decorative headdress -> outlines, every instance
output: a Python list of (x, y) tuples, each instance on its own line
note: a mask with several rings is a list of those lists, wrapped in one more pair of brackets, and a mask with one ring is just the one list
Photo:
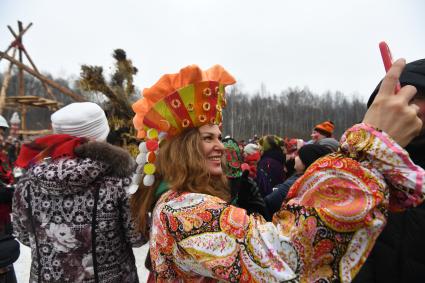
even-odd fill
[[(138, 133), (138, 137), (146, 140), (139, 145), (140, 152), (135, 161), (139, 164), (133, 179), (132, 185), (138, 184), (144, 173), (143, 182), (145, 186), (151, 186), (154, 182), (155, 167), (154, 162), (159, 149), (159, 142), (165, 138), (171, 138), (188, 129), (202, 126), (208, 124), (220, 124), (222, 120), (222, 109), (226, 104), (224, 87), (235, 83), (235, 79), (220, 65), (216, 65), (203, 72), (197, 65), (191, 65), (182, 69), (177, 74), (167, 74), (161, 77), (157, 83), (143, 91), (143, 97), (131, 106), (136, 114), (132, 121)], [(130, 192), (138, 189), (133, 185)]]

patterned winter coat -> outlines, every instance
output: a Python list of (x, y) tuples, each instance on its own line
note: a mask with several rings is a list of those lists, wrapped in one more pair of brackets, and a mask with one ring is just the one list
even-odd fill
[(341, 141), (341, 151), (318, 160), (309, 167), (303, 176), (297, 180), (288, 193), (290, 200), (274, 215), (273, 222), (266, 222), (259, 214), (248, 215), (245, 210), (228, 204), (219, 198), (204, 194), (168, 192), (161, 196), (153, 211), (150, 244), (150, 254), (157, 282), (350, 282), (363, 264), (385, 224), (387, 209), (398, 209), (409, 204), (415, 205), (421, 203), (425, 182), (425, 171), (412, 163), (406, 151), (385, 134), (362, 123), (347, 131)]
[(46, 160), (30, 168), (18, 184), (14, 195), (13, 212), (14, 232), (19, 240), (32, 249), (32, 260), (30, 282), (138, 282), (134, 256), (132, 250), (132, 246), (139, 246), (146, 242), (134, 231), (130, 216), (128, 197), (126, 187), (130, 182), (129, 177), (134, 168), (134, 162), (128, 153), (117, 147), (98, 142), (90, 142), (75, 148), (76, 158), (66, 158), (53, 161)]

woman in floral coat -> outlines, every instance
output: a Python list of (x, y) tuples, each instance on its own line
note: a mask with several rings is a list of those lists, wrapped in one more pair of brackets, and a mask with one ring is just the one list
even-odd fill
[(130, 183), (129, 177), (134, 169), (134, 162), (130, 155), (122, 149), (108, 144), (103, 141), (109, 130), (106, 118), (101, 107), (91, 103), (74, 103), (59, 110), (52, 115), (53, 128), (57, 134), (44, 137), (36, 140), (30, 144), (24, 145), (18, 158), (17, 165), (29, 169), (18, 183), (14, 196), (13, 209), (14, 231), (19, 241), (32, 248), (32, 260), (30, 282), (138, 282), (137, 274), (132, 246), (139, 246), (145, 242), (139, 233), (136, 233), (132, 225), (126, 188)]
[[(266, 222), (259, 214), (248, 215), (246, 211), (229, 204), (229, 195), (223, 184), (224, 176), (220, 161), (224, 150), (217, 119), (205, 121), (200, 115), (217, 118), (224, 101), (223, 87), (234, 82), (224, 69), (216, 67), (204, 72), (193, 66), (181, 70), (179, 74), (165, 76), (153, 87), (144, 91), (144, 98), (133, 105), (136, 115), (134, 122), (142, 137), (154, 127), (168, 135), (162, 142), (156, 162), (156, 182), (152, 185), (143, 183), (132, 199), (132, 210), (138, 218), (139, 229), (143, 232), (150, 232), (150, 254), (154, 276), (158, 282), (350, 282), (357, 273), (386, 222), (386, 212), (390, 209), (402, 209), (422, 202), (425, 171), (412, 163), (403, 147), (418, 133), (423, 123), (417, 118), (417, 109), (407, 103), (413, 95), (413, 90), (405, 86), (396, 96), (394, 92), (397, 78), (404, 66), (404, 61), (398, 60), (384, 81), (378, 101), (368, 112), (362, 124), (356, 125), (347, 131), (341, 141), (341, 151), (316, 161), (294, 185), (290, 191), (291, 201), (283, 204), (282, 208), (274, 215), (273, 222)], [(171, 189), (161, 195), (158, 191), (160, 180), (165, 180)], [(218, 100), (212, 102), (220, 107), (202, 107), (205, 102), (211, 103), (211, 95)], [(185, 114), (192, 119), (189, 123), (179, 124)], [(175, 98), (182, 103), (171, 103)], [(200, 107), (187, 107), (200, 103)]]

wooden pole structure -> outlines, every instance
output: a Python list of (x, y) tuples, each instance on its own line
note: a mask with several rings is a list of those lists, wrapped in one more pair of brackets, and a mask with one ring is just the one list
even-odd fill
[[(14, 39), (5, 52), (0, 52), (0, 60), (4, 58), (10, 62), (9, 69), (5, 76), (0, 92), (0, 115), (6, 106), (6, 102), (20, 106), (21, 118), (21, 133), (25, 135), (32, 131), (27, 131), (26, 124), (26, 114), (28, 105), (35, 106), (53, 107), (58, 107), (59, 103), (55, 100), (55, 96), (52, 91), (51, 87), (70, 97), (74, 100), (80, 102), (87, 101), (84, 97), (78, 94), (50, 79), (42, 75), (37, 68), (25, 48), (22, 41), (24, 35), (32, 25), (32, 22), (26, 27), (24, 29), (22, 22), (18, 20), (18, 31), (17, 35), (10, 26), (7, 26), (14, 37)], [(35, 96), (34, 97), (26, 96), (25, 89), (25, 80), (24, 71), (28, 73), (39, 80), (46, 92), (53, 100)], [(18, 69), (18, 92), (16, 96), (11, 97), (7, 97), (7, 90), (11, 76), (14, 64)], [(24, 55), (30, 63), (31, 67), (24, 64), (23, 59)], [(13, 55), (11, 56), (7, 53), (13, 48)], [(18, 59), (14, 58), (18, 50)]]
[[(37, 68), (32, 59), (29, 55), (25, 48), (23, 47), (22, 40), (21, 43), (23, 48), (21, 49), (24, 53), (27, 59), (34, 70), (36, 72), (40, 74), (40, 73)], [(20, 31), (19, 35), (16, 35), (16, 34), (10, 26), (8, 26), (9, 31), (10, 31), (15, 38), (15, 42), (16, 41), (23, 37), (22, 36), (25, 31), (27, 31), (32, 24), (33, 23), (30, 23), (27, 28), (25, 28), (22, 32)], [(56, 99), (54, 95), (51, 90), (44, 81), (41, 81), (42, 85), (46, 92), (52, 99)]]
[[(15, 48), (15, 42), (16, 41), (12, 42), (9, 46), (4, 52), (4, 54), (7, 54), (14, 46)], [(31, 23), (22, 31), (23, 32), (19, 34), (20, 39), (32, 25), (32, 23)], [(4, 56), (0, 55), (0, 60), (4, 58), (2, 57)], [(10, 26), (8, 26), (9, 30), (11, 29)]]
[[(18, 93), (20, 97), (21, 96), (25, 95), (25, 88), (24, 73), (22, 68), (20, 66), (19, 68), (19, 89)], [(23, 59), (22, 52), (23, 46), (22, 41), (22, 37), (20, 37), (17, 42), (18, 48), (19, 61), (22, 65), (23, 63)], [(22, 33), (23, 29), (21, 20), (20, 22), (19, 20), (18, 23), (19, 34)]]
[[(18, 94), (20, 96), (24, 96), (25, 94), (25, 87), (24, 72), (22, 68), (23, 67), (19, 67), (18, 78), (19, 85)], [(21, 114), (21, 129), (25, 131), (26, 129), (27, 131), (26, 125), (26, 121), (27, 107), (24, 105), (22, 105)], [(24, 49), (22, 41), (22, 37), (19, 37), (17, 43), (18, 52), (19, 56), (19, 62), (23, 65), (22, 49), (23, 50)], [(18, 26), (19, 34), (21, 34), (23, 30), (22, 22), (18, 20)]]
[[(6, 71), (0, 92), (0, 116), (3, 112), (4, 107), (5, 108), (6, 97), (6, 93), (9, 83), (11, 77), (12, 67), (13, 69), (13, 64), (14, 63), (10, 62), (8, 70)], [(16, 48), (13, 49), (12, 58), (15, 58)]]
[(57, 89), (64, 94), (69, 96), (73, 98), (74, 100), (78, 102), (82, 102), (87, 101), (84, 97), (73, 92), (67, 88), (62, 86), (54, 81), (49, 79), (45, 77), (41, 74), (28, 67), (12, 57), (0, 51), (0, 56), (6, 59), (11, 62), (15, 65), (22, 68), (22, 69), (35, 77), (41, 81), (43, 81), (48, 85), (52, 87)]

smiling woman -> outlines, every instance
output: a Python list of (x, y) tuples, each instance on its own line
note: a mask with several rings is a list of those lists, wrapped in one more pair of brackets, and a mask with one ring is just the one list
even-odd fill
[(212, 125), (208, 124), (197, 128), (192, 128), (170, 140), (163, 141), (157, 163), (158, 171), (163, 178), (167, 182), (167, 186), (177, 191), (199, 193), (203, 193), (217, 196), (227, 201), (230, 201), (230, 192), (227, 187), (227, 180), (222, 170), (221, 158), (224, 148), (220, 140), (221, 134), (217, 125)]
[[(224, 86), (235, 82), (232, 76), (225, 71), (222, 67), (217, 65), (206, 71), (202, 71), (196, 66), (192, 65), (183, 69), (177, 74), (165, 75), (152, 87), (144, 90), (142, 99), (133, 105), (136, 115), (133, 121), (139, 133), (139, 137), (151, 137), (152, 131), (159, 131), (159, 134), (152, 135), (159, 141), (160, 147), (155, 164), (156, 181), (152, 186), (158, 189), (146, 189), (144, 185), (134, 195), (132, 199), (132, 209), (138, 220), (139, 227), (146, 235), (148, 231), (148, 215), (154, 205), (165, 188), (171, 188), (176, 191), (183, 191), (215, 195), (226, 201), (230, 201), (230, 192), (227, 187), (227, 181), (221, 166), (224, 148), (221, 142), (221, 132), (218, 126), (222, 117), (222, 108), (225, 104), (224, 91)], [(142, 153), (138, 156), (140, 168), (144, 168), (148, 163), (144, 164), (145, 159)], [(210, 107), (204, 107), (207, 103)]]
[[(313, 163), (288, 192), (290, 198), (273, 217), (273, 222), (266, 222), (262, 216), (255, 214), (248, 215), (247, 211), (229, 204), (230, 190), (227, 186), (222, 164), (224, 147), (221, 142), (221, 110), (225, 105), (224, 86), (235, 81), (220, 65), (203, 72), (196, 66), (189, 66), (174, 74), (163, 76), (153, 87), (144, 90), (143, 98), (133, 105), (135, 113), (134, 124), (140, 135), (148, 140), (140, 145), (139, 170), (148, 166), (147, 174), (155, 174), (155, 183), (142, 182), (131, 199), (133, 215), (137, 221), (139, 230), (150, 237), (150, 254), (147, 261), (155, 282), (350, 282), (357, 273), (386, 222), (385, 212), (395, 203), (387, 204), (391, 195), (405, 201), (406, 196), (416, 204), (420, 202), (420, 192), (414, 188), (415, 180), (424, 180), (424, 171), (412, 163), (403, 149), (385, 133), (376, 130), (373, 126), (387, 131), (373, 113), (376, 109), (367, 114), (369, 124), (358, 124), (348, 130), (342, 140), (340, 152)], [(154, 163), (146, 162), (146, 145), (156, 139), (159, 146)], [(397, 121), (411, 122), (417, 116), (402, 115), (397, 117)], [(385, 93), (380, 95), (396, 99), (388, 87)], [(414, 136), (405, 134), (398, 141), (408, 140)], [(391, 191), (393, 184), (405, 193)], [(408, 205), (400, 201), (395, 205)], [(208, 102), (211, 107), (202, 107)], [(400, 71), (400, 62), (396, 64)]]
[(201, 144), (202, 150), (206, 159), (206, 164), (208, 172), (213, 176), (218, 176), (223, 175), (222, 162), (222, 156), (224, 151), (224, 147), (221, 141), (221, 131), (217, 125), (208, 125), (200, 126), (199, 131), (201, 138)]

